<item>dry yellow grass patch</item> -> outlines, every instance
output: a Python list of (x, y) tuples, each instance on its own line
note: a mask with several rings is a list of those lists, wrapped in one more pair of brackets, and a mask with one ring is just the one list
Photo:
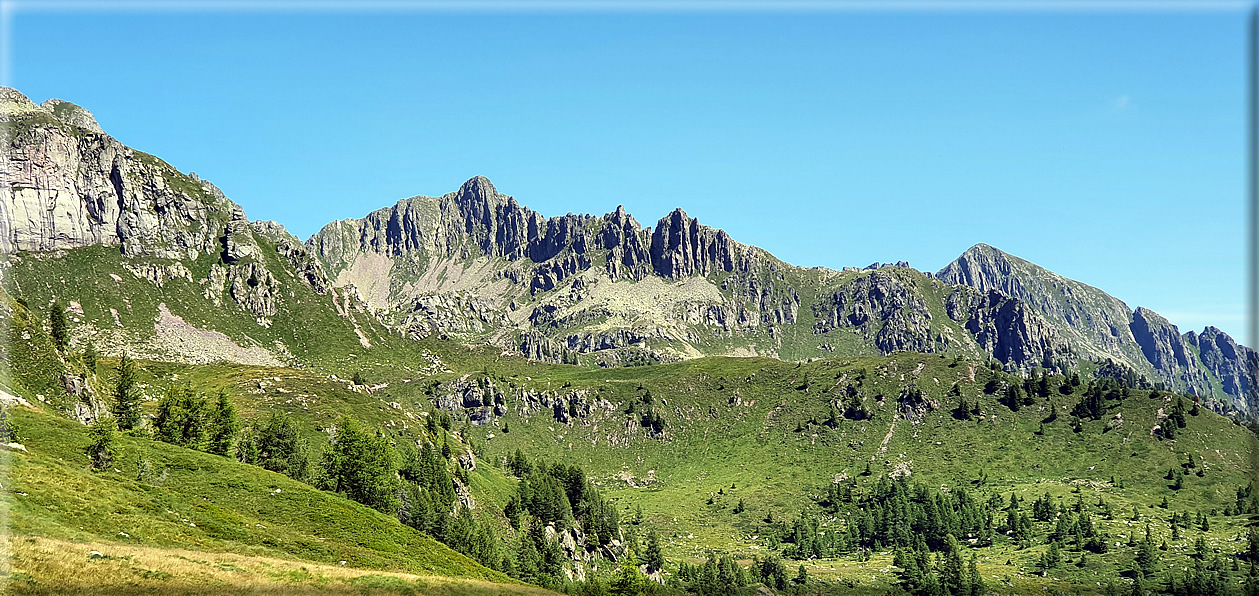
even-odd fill
[(4, 574), (0, 579), (0, 594), (187, 594), (210, 595), (265, 594), (437, 594), (555, 594), (537, 587), (494, 583), (486, 581), (368, 570), (273, 558), (177, 549), (168, 549), (111, 543), (82, 543), (32, 536), (7, 536), (0, 539), (0, 565)]

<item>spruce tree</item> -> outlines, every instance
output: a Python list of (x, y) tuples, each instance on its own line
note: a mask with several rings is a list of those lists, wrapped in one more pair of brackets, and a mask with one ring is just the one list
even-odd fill
[(977, 565), (977, 556), (973, 553), (968, 563), (967, 570), (967, 574), (969, 582), (970, 592), (969, 596), (980, 596), (986, 592), (986, 587), (979, 572)]
[(98, 354), (93, 342), (89, 340), (84, 350), (82, 360), (90, 375), (96, 375)]
[(663, 569), (665, 562), (659, 542), (658, 536), (654, 528), (649, 531), (645, 559), (645, 563), (647, 564), (649, 571), (657, 571)]
[(220, 390), (216, 404), (210, 414), (209, 431), (209, 437), (207, 451), (225, 457), (232, 453), (235, 438), (240, 429), (240, 423), (234, 406), (229, 399), (225, 391)]
[(956, 538), (951, 534), (947, 534), (945, 538), (945, 550), (943, 563), (940, 573), (941, 584), (948, 594), (969, 594), (971, 590), (969, 574), (961, 555), (960, 546)]
[(54, 301), (51, 307), (50, 320), (50, 324), (51, 336), (58, 351), (64, 353), (68, 343), (68, 327), (64, 308), (59, 301)]
[(140, 396), (137, 384), (137, 370), (135, 362), (124, 352), (117, 369), (118, 375), (113, 394), (114, 400), (114, 414), (119, 430), (130, 430), (138, 427), (141, 419)]
[(117, 457), (116, 434), (116, 423), (112, 417), (103, 417), (97, 419), (89, 428), (89, 436), (91, 441), (85, 451), (90, 461), (93, 470), (106, 470), (113, 465), (113, 460)]

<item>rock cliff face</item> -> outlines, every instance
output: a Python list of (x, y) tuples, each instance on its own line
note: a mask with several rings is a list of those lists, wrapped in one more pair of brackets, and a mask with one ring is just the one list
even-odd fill
[(969, 286), (986, 293), (993, 290), (1028, 303), (1047, 321), (1065, 331), (1064, 339), (1082, 355), (1116, 357), (1135, 367), (1142, 361), (1140, 350), (1130, 330), (1132, 311), (1121, 301), (1096, 288), (1061, 276), (984, 244), (977, 244), (937, 273), (935, 277), (947, 283)]
[(1218, 378), (1226, 394), (1243, 398), (1253, 412), (1259, 411), (1259, 383), (1256, 378), (1259, 374), (1259, 352), (1236, 343), (1232, 338), (1213, 326), (1207, 326), (1200, 335), (1191, 331), (1184, 336), (1187, 343), (1198, 348), (1203, 366)]
[[(340, 285), (355, 284), (384, 319), (419, 336), (437, 333), (471, 342), (488, 341), (537, 359), (568, 363), (580, 355), (642, 351), (661, 361), (710, 354), (765, 354), (783, 357), (833, 356), (836, 344), (853, 346), (846, 334), (860, 339), (848, 352), (943, 351), (991, 355), (1015, 369), (1072, 366), (1078, 359), (1109, 360), (1176, 389), (1209, 394), (1209, 376), (1169, 322), (1146, 308), (1134, 312), (1112, 296), (981, 243), (933, 276), (924, 276), (903, 262), (834, 271), (791, 267), (757, 248), (736, 243), (723, 231), (703, 226), (679, 208), (645, 229), (621, 207), (601, 217), (571, 214), (547, 219), (497, 191), (489, 181), (478, 176), (447, 196), (410, 198), (360, 219), (332, 222), (306, 243)], [(593, 362), (629, 361), (633, 358), (601, 357)], [(809, 313), (801, 334), (800, 308)]]
[[(70, 103), (51, 101), (52, 110), (37, 106), (13, 89), (0, 89), (0, 117), (5, 121), (3, 180), (0, 184), (0, 251), (43, 251), (76, 248), (100, 244), (117, 245), (128, 256), (146, 255), (173, 259), (194, 258), (201, 253), (218, 251), (225, 214), (240, 209), (207, 184), (188, 179), (157, 158), (132, 150), (100, 131), (91, 115)], [(64, 122), (56, 114), (66, 115)]]
[(1023, 301), (1009, 297), (995, 290), (981, 293), (959, 289), (950, 295), (946, 303), (950, 318), (964, 323), (967, 330), (972, 333), (983, 350), (1002, 362), (1022, 367), (1037, 366), (1053, 368), (1055, 360), (1068, 361), (1071, 356), (1069, 348), (1053, 327)]
[(1210, 382), (1205, 372), (1199, 368), (1197, 360), (1186, 346), (1178, 329), (1162, 316), (1143, 307), (1138, 307), (1134, 313), (1130, 328), (1144, 355), (1158, 373), (1161, 380), (1167, 382), (1168, 386), (1187, 388), (1196, 394), (1206, 395), (1210, 393)]
[(825, 333), (837, 328), (850, 328), (873, 341), (880, 351), (887, 353), (898, 351), (934, 352), (941, 347), (935, 340), (930, 327), (931, 314), (924, 299), (909, 283), (889, 271), (877, 270), (872, 273), (843, 286), (826, 300), (814, 305), (813, 312), (817, 321), (814, 326), (814, 333)]
[[(120, 267), (160, 288), (179, 278), (200, 285), (198, 293), (219, 308), (227, 297), (265, 327), (283, 306), (281, 284), (266, 257), (273, 250), (292, 267), (293, 275), (322, 294), (331, 286), (321, 266), (304, 244), (273, 222), (249, 223), (242, 208), (227, 198), (217, 187), (193, 173), (183, 174), (160, 159), (127, 147), (104, 132), (90, 112), (72, 103), (54, 99), (37, 106), (18, 91), (0, 87), (0, 129), (5, 150), (0, 153), (0, 255), (17, 258), (24, 252), (60, 252), (100, 245), (116, 247), (124, 259)], [(195, 280), (191, 270), (205, 271), (209, 260), (206, 277)]]
[[(558, 360), (572, 351), (585, 353), (619, 349), (655, 340), (673, 354), (665, 359), (699, 354), (694, 345), (706, 334), (695, 331), (695, 320), (738, 320), (741, 331), (765, 336), (780, 326), (794, 324), (800, 297), (781, 280), (784, 265), (758, 249), (736, 243), (723, 231), (703, 226), (679, 209), (660, 220), (655, 228), (644, 228), (621, 207), (601, 217), (569, 214), (548, 219), (498, 192), (488, 180), (478, 176), (465, 182), (458, 191), (439, 197), (413, 197), (359, 219), (332, 222), (306, 242), (338, 285), (353, 284), (384, 319), (421, 337), (436, 332), (469, 340), (490, 340), (533, 357)], [(723, 274), (722, 286), (690, 298), (670, 299), (671, 306), (662, 309), (658, 296), (646, 295), (666, 289), (661, 284), (639, 285), (649, 278), (670, 282)], [(545, 325), (545, 337), (536, 334)]]

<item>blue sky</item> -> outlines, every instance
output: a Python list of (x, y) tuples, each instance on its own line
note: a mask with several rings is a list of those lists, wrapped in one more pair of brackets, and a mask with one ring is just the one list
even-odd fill
[(1245, 12), (1011, 11), (649, 12), (239, 12), (40, 11), (19, 9), (10, 23), (8, 83), (38, 102), (55, 96), (87, 107), (116, 139), (213, 180), (254, 219), (275, 219), (304, 239), (332, 219), (358, 216), (416, 194), (441, 195), (478, 174), (542, 214), (606, 213), (621, 204), (648, 226), (676, 207), (796, 265), (837, 267), (903, 260), (932, 272), (977, 242), (989, 244), (1163, 314), (1186, 330), (1212, 323), (1253, 346), (1245, 325)]

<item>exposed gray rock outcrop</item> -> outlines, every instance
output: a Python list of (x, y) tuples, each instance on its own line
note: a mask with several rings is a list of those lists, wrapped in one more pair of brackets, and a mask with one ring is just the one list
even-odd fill
[(311, 254), (307, 246), (285, 229), (282, 225), (272, 221), (256, 221), (249, 224), (255, 233), (266, 239), (274, 245), (277, 253), (284, 257), (293, 268), (297, 276), (317, 293), (321, 295), (326, 294), (331, 285), (326, 273), (318, 259)]
[(1031, 366), (1045, 366), (1049, 368), (1054, 358), (1067, 356), (1069, 349), (1057, 334), (1055, 329), (1025, 303), (994, 290), (981, 294), (961, 287), (947, 298), (946, 305), (949, 317), (965, 324), (965, 328), (972, 333), (983, 350), (1002, 362), (1025, 368)]
[(1134, 313), (1130, 329), (1146, 358), (1154, 367), (1159, 377), (1173, 387), (1183, 387), (1197, 394), (1210, 394), (1210, 383), (1205, 373), (1198, 368), (1196, 360), (1184, 342), (1178, 329), (1162, 316), (1143, 307), (1138, 307)]
[(244, 308), (253, 314), (264, 324), (269, 324), (269, 319), (276, 315), (279, 285), (273, 274), (262, 264), (254, 262), (233, 265), (228, 268), (227, 279), (233, 299)]
[(826, 300), (813, 306), (813, 313), (817, 321), (813, 327), (814, 333), (823, 334), (839, 328), (851, 328), (872, 339), (882, 353), (906, 350), (934, 352), (937, 346), (932, 334), (930, 325), (931, 315), (923, 298), (910, 286), (888, 271), (875, 270), (841, 287)]
[(652, 233), (650, 252), (653, 268), (657, 275), (669, 279), (679, 279), (695, 275), (705, 275), (715, 272), (750, 271), (754, 265), (755, 249), (734, 242), (725, 231), (700, 225), (696, 219), (689, 217), (679, 208), (660, 220)]
[(1126, 304), (1098, 289), (1061, 276), (984, 244), (977, 244), (938, 272), (935, 277), (947, 283), (970, 286), (984, 293), (994, 290), (1029, 304), (1047, 321), (1067, 333), (1063, 338), (1082, 356), (1115, 357), (1139, 368), (1149, 369), (1129, 328), (1131, 311)]
[(1200, 335), (1191, 331), (1184, 336), (1186, 342), (1198, 348), (1202, 364), (1220, 380), (1224, 391), (1230, 395), (1241, 397), (1250, 412), (1259, 412), (1259, 383), (1256, 378), (1259, 374), (1259, 352), (1235, 342), (1231, 337), (1215, 327), (1207, 326)]
[(88, 131), (100, 134), (104, 133), (93, 115), (85, 109), (73, 103), (54, 98), (41, 103), (40, 107), (51, 112), (56, 118), (65, 123)]
[(38, 107), (16, 90), (0, 87), (0, 119), (7, 123), (3, 130), (6, 150), (0, 153), (0, 252), (70, 249), (100, 244), (119, 246), (124, 256), (146, 255), (173, 259), (194, 258), (199, 254), (217, 252), (225, 214), (236, 206), (156, 158), (130, 149), (99, 130), (89, 113), (64, 101), (45, 102), (50, 108)]

